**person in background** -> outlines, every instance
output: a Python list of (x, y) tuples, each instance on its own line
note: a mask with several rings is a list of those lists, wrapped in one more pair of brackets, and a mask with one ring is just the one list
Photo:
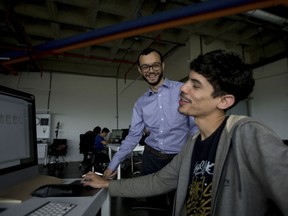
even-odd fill
[(108, 141), (104, 139), (106, 138), (110, 131), (108, 128), (103, 128), (100, 133), (101, 134), (96, 135), (95, 139), (95, 143), (94, 147), (96, 152), (99, 153), (105, 153), (107, 154), (106, 146), (104, 146), (108, 144)]
[(101, 129), (101, 127), (100, 126), (96, 126), (93, 130), (94, 136), (96, 137), (99, 133), (100, 135)]
[[(145, 148), (142, 159), (142, 174), (145, 175), (156, 172), (161, 169), (172, 160), (175, 155), (180, 151), (190, 135), (192, 135), (199, 130), (194, 122), (193, 117), (189, 117), (178, 112), (178, 104), (180, 92), (180, 88), (184, 83), (168, 80), (164, 75), (164, 70), (165, 66), (162, 55), (159, 51), (149, 48), (142, 51), (138, 57), (138, 71), (149, 85), (149, 89), (137, 100), (133, 108), (132, 120), (128, 135), (122, 142), (119, 151), (113, 157), (108, 167), (104, 173), (104, 177), (109, 178), (116, 174), (117, 167), (124, 159), (131, 155), (132, 151), (139, 142), (144, 132), (144, 128), (149, 132), (149, 136), (145, 140)], [(148, 205), (167, 209), (167, 196), (150, 199)]]
[(85, 166), (85, 169), (89, 169), (89, 168), (91, 161), (90, 162), (94, 148), (94, 141), (96, 136), (101, 132), (101, 128), (100, 126), (96, 126), (93, 130), (93, 131), (90, 130), (80, 135), (80, 141), (79, 148), (80, 154), (83, 154), (83, 160), (81, 164), (79, 164), (79, 167)]
[(200, 132), (190, 139), (179, 154), (166, 166), (156, 173), (131, 179), (117, 180), (110, 181), (91, 172), (85, 175), (82, 180), (84, 184), (97, 188), (108, 188), (111, 196), (135, 197), (152, 196), (168, 192), (177, 188), (174, 205), (173, 215), (188, 215), (194, 216), (198, 215), (221, 216), (272, 216), (288, 215), (287, 199), (288, 195), (288, 186), (287, 182), (288, 176), (288, 148), (272, 130), (260, 122), (250, 117), (235, 115), (226, 115), (227, 111), (236, 105), (240, 100), (246, 100), (252, 91), (255, 83), (250, 66), (244, 63), (238, 55), (221, 50), (216, 50), (203, 55), (199, 55), (190, 65), (190, 72), (188, 81), (181, 88), (181, 94), (179, 104), (179, 112), (194, 117)]
[(110, 161), (106, 145), (109, 143), (105, 138), (109, 134), (110, 130), (107, 128), (103, 128), (99, 134), (95, 137), (94, 148), (94, 152), (91, 161), (92, 166), (91, 168), (92, 172), (93, 170), (102, 173), (106, 169), (108, 164)]

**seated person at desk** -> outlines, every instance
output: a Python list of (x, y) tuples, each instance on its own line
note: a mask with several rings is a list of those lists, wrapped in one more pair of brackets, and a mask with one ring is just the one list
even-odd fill
[(94, 154), (93, 154), (91, 162), (92, 168), (94, 167), (94, 171), (95, 170), (99, 172), (104, 172), (104, 171), (108, 165), (108, 164), (110, 161), (108, 154), (108, 152), (106, 146), (108, 143), (108, 141), (104, 139), (108, 134), (110, 132), (108, 128), (103, 128), (100, 133), (95, 137), (94, 148)]
[(98, 134), (95, 138), (95, 143), (94, 147), (97, 153), (105, 153), (107, 154), (106, 146), (109, 142), (103, 138), (107, 137), (107, 136), (110, 131), (108, 128), (103, 128), (100, 133), (101, 134)]
[(90, 162), (91, 156), (94, 149), (95, 137), (101, 132), (101, 128), (100, 126), (96, 126), (93, 130), (93, 131), (90, 130), (85, 133), (80, 135), (80, 139), (79, 148), (80, 154), (83, 154), (83, 160), (81, 164), (79, 165), (80, 167), (83, 166), (88, 167)]
[(175, 197), (173, 215), (245, 216), (272, 216), (288, 215), (287, 199), (288, 195), (288, 187), (287, 183), (288, 175), (288, 148), (274, 132), (259, 121), (247, 116), (227, 115), (227, 111), (236, 105), (239, 101), (246, 100), (252, 91), (255, 83), (251, 67), (243, 62), (238, 55), (220, 50), (216, 50), (200, 56), (190, 63), (190, 72), (188, 80), (181, 88), (181, 94), (179, 102), (179, 112), (194, 117), (200, 133), (190, 138), (179, 154), (166, 166), (156, 173), (131, 179), (114, 180), (110, 181), (91, 172), (83, 177), (82, 182), (87, 185), (97, 188), (108, 188), (111, 196), (134, 197), (151, 196), (166, 193), (177, 188)]

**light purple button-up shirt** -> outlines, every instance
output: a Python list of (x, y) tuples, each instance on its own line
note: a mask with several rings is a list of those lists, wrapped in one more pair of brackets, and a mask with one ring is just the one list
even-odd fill
[(179, 113), (178, 111), (180, 91), (180, 87), (184, 84), (176, 81), (171, 81), (166, 78), (162, 86), (159, 87), (158, 92), (152, 92), (150, 89), (141, 96), (136, 102), (133, 109), (132, 120), (129, 133), (122, 142), (119, 151), (114, 155), (108, 167), (114, 171), (122, 161), (127, 157), (128, 157), (138, 143), (142, 136), (145, 127), (151, 134), (146, 138), (145, 143), (155, 149), (166, 154), (177, 154), (186, 142), (188, 137), (198, 131), (198, 129), (194, 122), (193, 118)]

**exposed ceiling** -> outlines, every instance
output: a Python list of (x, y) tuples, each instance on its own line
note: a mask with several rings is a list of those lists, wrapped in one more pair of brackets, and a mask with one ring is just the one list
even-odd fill
[(253, 1), (225, 0), (210, 1), (186, 0), (77, 0), (0, 0), (0, 60), (1, 66), (0, 73), (17, 75), (21, 72), (56, 72), (87, 75), (103, 77), (117, 77), (125, 79), (136, 79), (139, 74), (136, 71), (137, 56), (142, 49), (149, 47), (158, 49), (166, 56), (170, 55), (180, 47), (184, 46), (191, 35), (199, 35), (204, 46), (219, 41), (223, 42), (227, 49), (240, 45), (245, 53), (251, 56), (251, 63), (257, 65), (287, 56), (288, 45), (287, 41), (288, 31), (288, 1), (274, 0)]

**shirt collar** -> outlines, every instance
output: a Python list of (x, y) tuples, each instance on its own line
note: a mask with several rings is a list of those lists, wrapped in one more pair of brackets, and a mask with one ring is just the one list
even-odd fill
[[(164, 81), (160, 87), (159, 85), (159, 90), (163, 87), (170, 88), (170, 87), (169, 83), (170, 85), (170, 80), (166, 78), (164, 78)], [(156, 92), (154, 92), (149, 88), (148, 90), (149, 96), (155, 93)]]

